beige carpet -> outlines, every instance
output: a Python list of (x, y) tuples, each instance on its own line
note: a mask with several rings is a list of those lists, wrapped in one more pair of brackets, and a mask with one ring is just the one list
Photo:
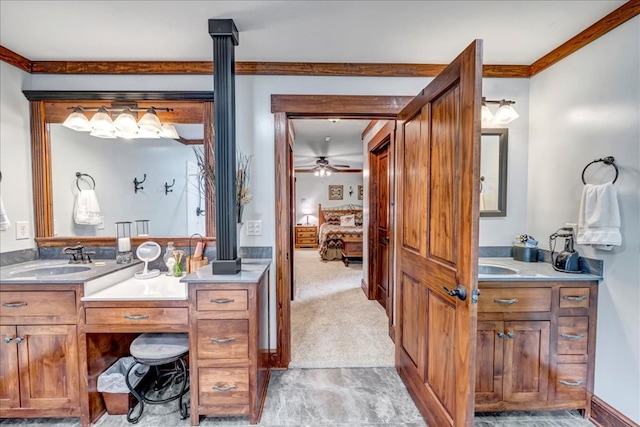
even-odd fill
[(289, 366), (293, 368), (377, 367), (394, 366), (394, 345), (388, 334), (388, 322), (384, 309), (375, 301), (367, 300), (360, 287), (362, 278), (362, 264), (352, 263), (347, 267), (340, 261), (321, 261), (317, 250), (296, 250), (294, 255), (296, 287), (291, 307), (292, 341), (292, 360)]

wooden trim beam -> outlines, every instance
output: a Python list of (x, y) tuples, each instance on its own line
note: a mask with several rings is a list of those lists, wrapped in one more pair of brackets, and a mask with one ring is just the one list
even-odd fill
[(625, 416), (598, 397), (594, 395), (591, 400), (591, 404), (589, 420), (597, 426), (602, 427), (638, 427), (638, 424)]
[(529, 76), (533, 76), (587, 45), (613, 29), (633, 18), (640, 13), (640, 0), (631, 0), (626, 3), (589, 27), (567, 41), (531, 64)]
[[(364, 171), (361, 169), (343, 169), (339, 170), (330, 172), (333, 174), (342, 173), (361, 173)], [(312, 169), (295, 169), (295, 173), (312, 173), (316, 171)]]
[(0, 45), (0, 60), (1, 60), (22, 70), (28, 73), (32, 73), (32, 62), (20, 55)]
[[(367, 118), (380, 117), (395, 118), (402, 109), (413, 97), (407, 96), (338, 96), (316, 95), (283, 95), (273, 94), (271, 98), (271, 113), (287, 112), (289, 116), (304, 117), (327, 116), (327, 112), (338, 111), (350, 112), (339, 117), (363, 117)], [(376, 105), (375, 112), (372, 113), (372, 105)]]

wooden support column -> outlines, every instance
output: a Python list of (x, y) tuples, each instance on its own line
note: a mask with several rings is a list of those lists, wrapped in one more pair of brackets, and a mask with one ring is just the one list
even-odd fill
[(217, 238), (216, 242), (217, 258), (212, 263), (213, 274), (237, 274), (241, 268), (241, 261), (237, 253), (236, 222), (237, 217), (235, 172), (236, 166), (235, 100), (235, 61), (234, 48), (239, 42), (237, 29), (232, 19), (209, 19), (209, 33), (213, 40), (214, 86), (214, 121), (216, 200), (215, 210)]

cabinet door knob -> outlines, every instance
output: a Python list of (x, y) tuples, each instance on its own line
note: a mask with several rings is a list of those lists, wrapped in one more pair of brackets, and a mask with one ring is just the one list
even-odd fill
[(513, 339), (515, 337), (515, 333), (511, 332), (508, 332), (507, 335), (510, 339)]
[(16, 337), (15, 340), (16, 343), (18, 344), (22, 342), (23, 340), (24, 342), (24, 337)]
[(5, 343), (9, 343), (14, 339), (11, 337), (5, 337), (4, 339), (3, 337), (3, 342)]
[(504, 332), (498, 332), (497, 335), (500, 338), (504, 338), (505, 336)]

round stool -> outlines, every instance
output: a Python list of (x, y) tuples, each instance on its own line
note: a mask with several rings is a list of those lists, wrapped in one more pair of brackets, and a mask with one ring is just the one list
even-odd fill
[[(181, 419), (186, 419), (188, 415), (187, 403), (183, 403), (183, 396), (189, 391), (189, 374), (184, 358), (188, 354), (189, 344), (188, 333), (145, 333), (134, 339), (130, 346), (130, 352), (135, 360), (129, 369), (125, 378), (128, 388), (141, 405), (137, 416), (132, 416), (135, 406), (128, 410), (127, 419), (130, 423), (137, 423), (144, 410), (144, 403), (155, 404), (163, 404), (178, 399), (178, 404), (180, 411)], [(137, 365), (146, 365), (154, 368), (155, 377), (151, 383), (146, 386), (139, 393), (130, 385), (129, 374)], [(177, 393), (164, 397), (163, 395), (172, 385), (181, 383), (180, 389)], [(159, 366), (173, 364), (173, 370), (162, 372)], [(158, 395), (154, 399), (147, 396), (153, 390)]]

